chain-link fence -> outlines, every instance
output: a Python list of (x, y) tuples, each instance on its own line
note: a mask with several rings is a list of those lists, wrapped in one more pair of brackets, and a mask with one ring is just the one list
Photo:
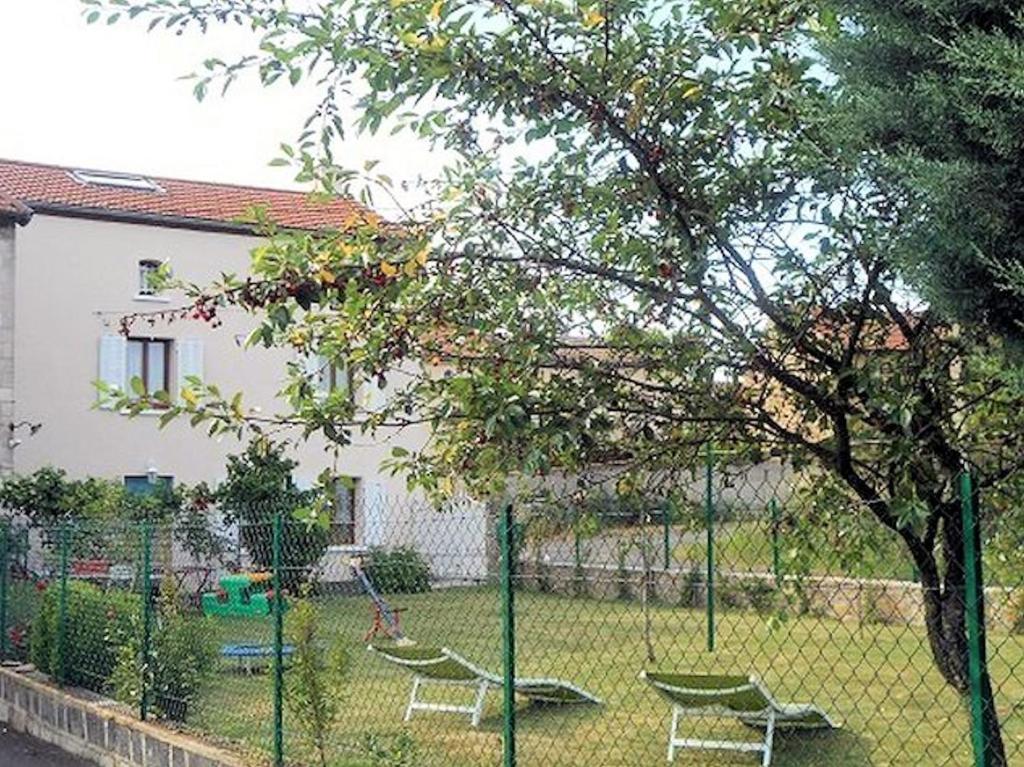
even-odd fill
[[(994, 713), (1009, 764), (1024, 764), (1024, 628), (1021, 532), (964, 502), (964, 521), (983, 520), (963, 542), (990, 576), (984, 587), (972, 575), (928, 586), (931, 574), (918, 572), (898, 538), (858, 505), (805, 492), (814, 479), (776, 463), (740, 465), (715, 455), (691, 477), (657, 498), (609, 493), (491, 507), (463, 499), (436, 506), (424, 500), (365, 499), (343, 526), (277, 513), (225, 526), (213, 512), (206, 522), (36, 526), (13, 520), (3, 529), (0, 615), (5, 659), (32, 664), (64, 686), (86, 688), (117, 700), (136, 716), (171, 721), (243, 753), (253, 764), (328, 765), (597, 765), (686, 764), (865, 765), (970, 765)], [(957, 683), (935, 657), (944, 639), (928, 627), (938, 603), (953, 599), (961, 602), (963, 649), (966, 683)]]

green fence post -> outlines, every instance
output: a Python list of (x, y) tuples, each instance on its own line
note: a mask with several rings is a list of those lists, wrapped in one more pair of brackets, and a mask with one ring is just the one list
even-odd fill
[(771, 517), (772, 533), (772, 543), (773, 571), (775, 582), (777, 588), (781, 586), (782, 579), (781, 568), (780, 541), (780, 521), (778, 504), (775, 498), (772, 498), (769, 505)]
[(274, 625), (274, 654), (273, 715), (274, 739), (273, 750), (275, 767), (284, 767), (283, 716), (283, 687), (284, 681), (283, 670), (283, 601), (281, 571), (282, 566), (283, 524), (282, 514), (279, 510), (274, 516), (273, 525), (272, 550), (273, 584), (274, 594), (273, 603)]
[(975, 767), (988, 767), (984, 729), (984, 704), (982, 696), (983, 680), (983, 632), (981, 613), (983, 601), (983, 587), (980, 552), (980, 532), (978, 528), (972, 479), (969, 471), (964, 471), (960, 478), (961, 505), (964, 543), (966, 616), (968, 638), (971, 728)]
[(64, 685), (66, 673), (66, 637), (69, 559), (69, 532), (67, 522), (62, 522), (60, 528), (60, 585), (58, 611), (58, 623), (56, 675), (58, 685)]
[(714, 446), (709, 442), (706, 448), (706, 466), (705, 507), (707, 535), (706, 540), (706, 609), (707, 631), (707, 648), (709, 652), (714, 651), (715, 647), (714, 579), (714, 496), (713, 492), (714, 470)]
[(662, 511), (663, 531), (663, 569), (667, 571), (670, 567), (671, 561), (671, 524), (673, 516), (672, 511), (672, 507), (670, 503), (666, 503)]
[(152, 656), (152, 542), (153, 530), (152, 523), (147, 520), (142, 526), (142, 543), (143, 547), (141, 588), (142, 626), (140, 699), (140, 719), (144, 721), (148, 718), (150, 689), (149, 680)]
[(502, 511), (498, 532), (501, 555), (500, 583), (501, 593), (503, 658), (503, 767), (516, 767), (516, 720), (514, 679), (515, 681), (515, 625), (514, 604), (515, 534), (512, 505), (508, 504)]
[(3, 520), (0, 524), (0, 660), (5, 660), (7, 656), (8, 627), (7, 623), (8, 607), (8, 574), (10, 566), (10, 552), (11, 548), (9, 523)]

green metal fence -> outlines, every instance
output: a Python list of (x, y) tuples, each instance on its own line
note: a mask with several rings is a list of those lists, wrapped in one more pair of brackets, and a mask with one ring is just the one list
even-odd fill
[[(810, 507), (799, 472), (775, 463), (742, 466), (711, 454), (688, 481), (626, 501), (613, 493), (540, 499), (525, 496), (500, 504), (369, 498), (358, 504), (355, 527), (318, 528), (279, 512), (228, 526), (213, 512), (207, 522), (146, 521), (102, 524), (70, 519), (46, 527), (11, 518), (0, 527), (0, 646), (6, 661), (33, 664), (60, 685), (108, 695), (135, 716), (171, 722), (235, 749), (253, 764), (339, 766), (406, 765), (629, 765), (662, 763), (668, 752), (681, 765), (758, 764), (764, 756), (767, 711), (751, 711), (745, 696), (763, 689), (778, 703), (813, 704), (835, 727), (799, 728), (792, 709), (775, 709), (772, 765), (994, 765), (985, 719), (996, 719), (1009, 764), (1024, 764), (1024, 584), (1020, 583), (1021, 530), (1004, 528), (965, 476), (961, 489), (966, 562), (962, 591), (944, 595), (962, 601), (970, 689), (959, 693), (937, 668), (927, 628), (927, 600), (900, 543), (857, 506)], [(655, 687), (658, 678), (676, 679), (675, 690)], [(748, 751), (706, 748), (744, 742)], [(700, 708), (701, 697), (719, 702), (719, 710)], [(760, 688), (737, 692), (753, 676)]]

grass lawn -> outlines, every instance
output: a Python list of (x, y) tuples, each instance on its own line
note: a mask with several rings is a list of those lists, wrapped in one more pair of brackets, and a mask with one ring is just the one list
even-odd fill
[[(637, 766), (663, 764), (670, 708), (636, 677), (642, 668), (758, 672), (782, 702), (816, 702), (843, 725), (839, 732), (778, 737), (775, 763), (778, 767), (897, 765), (965, 765), (970, 763), (967, 717), (960, 702), (933, 670), (922, 630), (895, 626), (865, 626), (809, 617), (789, 619), (769, 632), (765, 618), (748, 611), (719, 614), (716, 653), (706, 653), (704, 618), (702, 612), (660, 605), (652, 610), (656, 663), (645, 662), (639, 605), (518, 592), (517, 597), (518, 673), (525, 676), (555, 676), (570, 680), (605, 699), (603, 706), (519, 709), (518, 751), (521, 765)], [(361, 641), (369, 622), (367, 600), (360, 598), (327, 598), (320, 600), (327, 639), (351, 647), (352, 667), (342, 721), (332, 736), (332, 767), (390, 764), (359, 755), (366, 751), (350, 747), (370, 735), (388, 739), (408, 732), (418, 749), (408, 764), (464, 767), (499, 764), (501, 723), (499, 692), (491, 692), (482, 726), (474, 732), (465, 718), (447, 714), (418, 714), (408, 726), (401, 722), (411, 678), (367, 653)], [(496, 672), (500, 670), (500, 624), (498, 594), (493, 589), (473, 588), (397, 597), (392, 602), (404, 608), (403, 627), (418, 643), (446, 645)], [(270, 675), (246, 677), (223, 671), (190, 722), (195, 727), (266, 754), (271, 735)], [(991, 636), (991, 662), (1012, 763), (1024, 763), (1024, 637)], [(222, 620), (218, 624), (222, 641), (270, 640), (269, 620)], [(749, 765), (757, 763), (752, 755), (683, 752), (676, 765)], [(710, 720), (693, 724), (690, 735), (748, 738), (756, 734), (739, 725)], [(286, 716), (288, 755), (298, 763), (315, 763), (296, 734), (295, 722)], [(447, 695), (464, 693), (455, 687)]]

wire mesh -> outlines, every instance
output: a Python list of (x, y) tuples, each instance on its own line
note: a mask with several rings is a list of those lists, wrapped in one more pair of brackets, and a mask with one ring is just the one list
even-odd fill
[[(510, 546), (515, 632), (516, 763), (523, 765), (630, 765), (663, 763), (670, 748), (676, 765), (757, 764), (763, 753), (703, 746), (765, 746), (765, 725), (730, 708), (682, 710), (650, 681), (659, 674), (752, 677), (780, 708), (770, 763), (777, 765), (971, 765), (971, 709), (938, 669), (925, 625), (928, 600), (899, 540), (858, 504), (834, 499), (827, 508), (805, 488), (815, 480), (777, 462), (743, 464), (718, 457), (709, 476), (704, 465), (662, 497), (627, 500), (612, 492), (545, 501), (519, 499)], [(495, 510), (464, 497), (436, 505), (420, 498), (361, 499), (351, 520), (323, 527), (278, 508), (259, 509), (229, 525), (217, 512), (187, 522), (72, 523), (42, 527), (15, 520), (8, 533), (5, 658), (33, 665), (69, 688), (81, 687), (109, 696), (131, 713), (171, 722), (238, 751), (251, 763), (324, 766), (500, 765), (507, 750), (504, 732), (501, 553)], [(1007, 499), (981, 499), (988, 663), (994, 700), (1009, 764), (1024, 764), (1024, 612), (1021, 526), (1009, 520)], [(835, 727), (787, 728), (783, 704), (813, 704)], [(276, 636), (276, 606), (281, 605), (280, 646)]]

